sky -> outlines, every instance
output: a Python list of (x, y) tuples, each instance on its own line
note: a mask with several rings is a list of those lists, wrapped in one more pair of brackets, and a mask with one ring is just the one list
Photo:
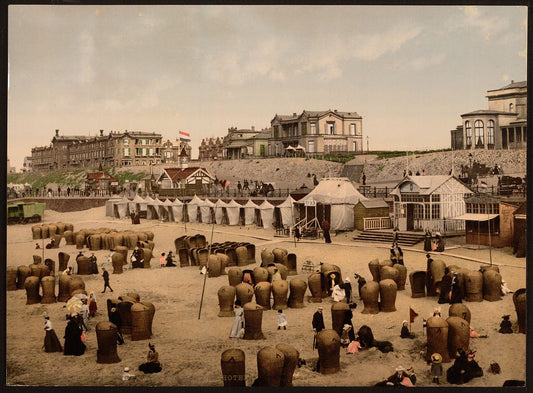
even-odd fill
[(179, 130), (191, 133), (192, 158), (198, 157), (198, 148), (203, 138), (226, 136), (229, 127), (262, 129), (268, 127), (273, 116), (329, 109), (357, 113), (362, 116), (364, 145), (371, 150), (450, 148), (450, 131), (461, 123), (460, 114), (488, 107), (485, 91), (502, 87), (512, 81), (526, 81), (527, 8), (518, 6), (383, 6), (191, 5), (133, 6), (129, 5), (9, 5), (8, 10), (8, 156), (11, 165), (21, 169), (24, 156), (30, 156), (32, 147), (49, 145), (57, 128), (61, 135), (92, 135), (127, 130), (161, 133), (164, 139), (176, 140)]

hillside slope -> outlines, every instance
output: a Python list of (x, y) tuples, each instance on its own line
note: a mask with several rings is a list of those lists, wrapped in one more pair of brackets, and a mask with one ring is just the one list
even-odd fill
[[(472, 151), (438, 152), (383, 159), (379, 159), (374, 155), (358, 156), (350, 163), (363, 164), (368, 184), (392, 183), (402, 178), (404, 169), (408, 168), (415, 172), (425, 170), (426, 175), (448, 174), (453, 165), (456, 175), (461, 174), (461, 165), (470, 166), (469, 153), (472, 153), (472, 159), (493, 168), (496, 163), (503, 168), (504, 174), (523, 177), (527, 171), (527, 157), (526, 150), (511, 151), (503, 150), (490, 151), (480, 150)], [(313, 187), (313, 173), (319, 178), (341, 176), (343, 164), (328, 161), (300, 158), (271, 158), (269, 159), (251, 159), (199, 162), (193, 161), (188, 166), (200, 166), (207, 169), (220, 180), (229, 180), (231, 189), (239, 182), (245, 179), (274, 183), (276, 188), (298, 188), (304, 184), (308, 187)], [(73, 186), (73, 182), (79, 185), (83, 184), (86, 172), (78, 170), (74, 171), (58, 171), (45, 174), (22, 174), (8, 175), (8, 182), (19, 183), (29, 183), (35, 188), (51, 183), (59, 184), (64, 188), (68, 185)], [(134, 181), (142, 179), (149, 172), (149, 168), (145, 166), (117, 168), (109, 170), (119, 179), (119, 184), (123, 184), (125, 180)], [(158, 172), (166, 165), (162, 165), (153, 168), (154, 173)]]

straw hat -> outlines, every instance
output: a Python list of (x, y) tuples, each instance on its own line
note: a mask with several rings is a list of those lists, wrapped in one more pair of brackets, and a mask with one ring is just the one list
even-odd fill
[(124, 367), (124, 372), (129, 372), (129, 367)]
[(442, 356), (438, 353), (433, 353), (431, 356), (431, 362), (433, 363), (437, 363), (437, 364), (442, 362)]

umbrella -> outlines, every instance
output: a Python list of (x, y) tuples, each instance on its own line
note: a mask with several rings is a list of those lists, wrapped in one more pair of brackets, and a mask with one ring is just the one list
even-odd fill
[(79, 297), (74, 296), (68, 300), (66, 304), (66, 308), (69, 314), (78, 313), (81, 311), (82, 303)]
[(78, 293), (73, 296), (74, 297), (79, 298), (81, 300), (85, 299), (86, 301), (88, 298), (88, 296), (82, 293)]

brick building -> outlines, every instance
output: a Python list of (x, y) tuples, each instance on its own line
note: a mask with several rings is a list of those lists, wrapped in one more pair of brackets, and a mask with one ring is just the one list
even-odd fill
[(56, 128), (55, 134), (49, 146), (31, 148), (31, 159), (34, 172), (61, 169), (84, 168), (94, 168), (101, 165), (118, 167), (129, 166), (145, 166), (154, 165), (164, 162), (176, 162), (182, 147), (190, 152), (191, 148), (187, 143), (180, 142), (176, 143), (168, 141), (163, 143), (161, 134), (153, 132), (127, 131), (121, 132), (111, 131), (107, 136), (102, 129), (97, 136), (62, 136)]

